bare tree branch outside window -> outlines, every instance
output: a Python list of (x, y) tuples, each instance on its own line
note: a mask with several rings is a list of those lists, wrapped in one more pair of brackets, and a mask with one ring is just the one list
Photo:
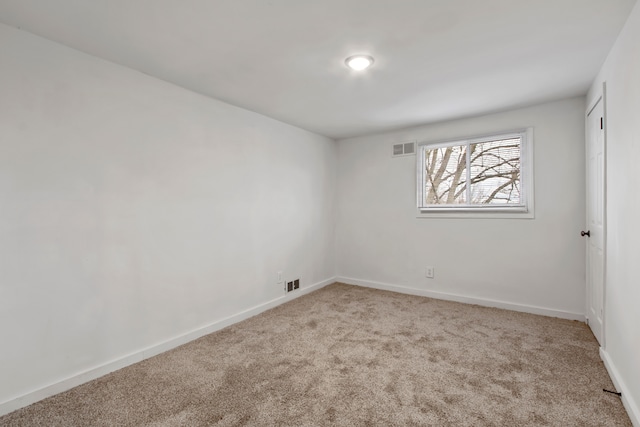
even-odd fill
[(504, 139), (489, 140), (480, 142), (431, 148), (426, 147), (422, 153), (424, 157), (424, 206), (435, 205), (517, 205), (522, 202), (521, 191), (521, 137), (509, 137)]

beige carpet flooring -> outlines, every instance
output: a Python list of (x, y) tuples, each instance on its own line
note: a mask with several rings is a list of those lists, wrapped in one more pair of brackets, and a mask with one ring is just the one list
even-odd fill
[(406, 295), (339, 284), (334, 284), (223, 330), (19, 410), (0, 418), (1, 426), (443, 426), (631, 426), (619, 397), (601, 391), (614, 388), (598, 355), (598, 346), (587, 326), (583, 323)]

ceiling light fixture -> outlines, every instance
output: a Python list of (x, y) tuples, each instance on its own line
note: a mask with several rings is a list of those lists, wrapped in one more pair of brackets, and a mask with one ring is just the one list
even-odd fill
[(348, 57), (345, 61), (345, 64), (350, 68), (357, 71), (361, 71), (371, 66), (374, 61), (373, 57), (366, 55), (356, 55)]

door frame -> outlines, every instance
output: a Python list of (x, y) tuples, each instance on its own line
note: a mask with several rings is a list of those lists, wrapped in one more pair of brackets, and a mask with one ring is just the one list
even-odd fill
[[(606, 324), (607, 314), (606, 310), (607, 268), (607, 145), (607, 108), (606, 97), (606, 81), (602, 83), (602, 89), (595, 94), (591, 101), (587, 100), (588, 102), (585, 117), (585, 179), (587, 176), (589, 166), (588, 131), (588, 117), (600, 102), (602, 102), (603, 112), (603, 181), (602, 185), (603, 197), (602, 205), (603, 213), (603, 245), (602, 296), (602, 326), (600, 347), (604, 350), (606, 349)], [(585, 253), (586, 261), (586, 281), (585, 318), (587, 325), (589, 321), (588, 315), (589, 311), (589, 282), (590, 266), (589, 245), (587, 241)], [(587, 184), (585, 188), (586, 216), (587, 227), (589, 218), (588, 187), (588, 181), (584, 180)]]

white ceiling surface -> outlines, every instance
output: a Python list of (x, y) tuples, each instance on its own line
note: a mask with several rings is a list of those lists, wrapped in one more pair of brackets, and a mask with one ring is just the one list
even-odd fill
[[(0, 21), (212, 97), (333, 138), (341, 138), (497, 111), (586, 93), (636, 0), (58, 0), (0, 0)], [(373, 55), (376, 64), (364, 74), (349, 71), (343, 59), (358, 52)]]

